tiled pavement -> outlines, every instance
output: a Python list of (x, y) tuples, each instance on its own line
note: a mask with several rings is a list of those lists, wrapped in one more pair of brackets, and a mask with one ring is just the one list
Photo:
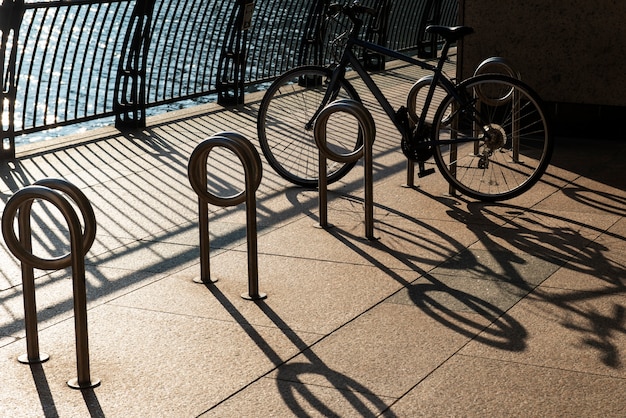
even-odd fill
[[(0, 207), (19, 189), (43, 177), (65, 178), (82, 189), (94, 207), (99, 231), (86, 261), (91, 376), (101, 379), (100, 387), (81, 391), (68, 388), (66, 381), (77, 376), (70, 271), (36, 272), (40, 347), (51, 359), (40, 365), (22, 365), (15, 358), (26, 352), (20, 267), (2, 241), (0, 253), (0, 417), (124, 417), (449, 416), (626, 416), (626, 176), (626, 140), (558, 138), (553, 163), (540, 183), (521, 197), (499, 204), (485, 204), (446, 194), (447, 186), (438, 173), (420, 180), (416, 188), (403, 188), (405, 164), (392, 128), (375, 113), (378, 133), (375, 148), (375, 241), (364, 240), (362, 170), (358, 167), (340, 184), (330, 186), (329, 230), (318, 229), (317, 192), (289, 186), (265, 166), (257, 197), (259, 286), (269, 297), (261, 302), (246, 301), (239, 296), (247, 290), (248, 268), (244, 206), (211, 209), (211, 273), (216, 285), (195, 284), (191, 279), (199, 274), (197, 201), (187, 179), (187, 160), (198, 141), (222, 130), (236, 130), (256, 143), (255, 116), (259, 97), (250, 96), (246, 106), (229, 110), (207, 105), (152, 118), (147, 129), (125, 134), (106, 128), (79, 138), (64, 138), (51, 150), (31, 148), (13, 163), (1, 165)], [(217, 150), (215, 170), (224, 189), (238, 189), (241, 171)], [(36, 228), (35, 251), (58, 254), (56, 241)], [(34, 225), (53, 225), (46, 207), (34, 206)], [(385, 76), (391, 85), (409, 76), (392, 71)]]

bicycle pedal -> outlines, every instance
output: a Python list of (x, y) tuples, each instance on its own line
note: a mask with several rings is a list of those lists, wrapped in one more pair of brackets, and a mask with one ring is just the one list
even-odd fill
[(425, 169), (424, 167), (420, 167), (419, 170), (418, 174), (418, 178), (422, 178), (435, 173), (435, 169), (433, 168)]

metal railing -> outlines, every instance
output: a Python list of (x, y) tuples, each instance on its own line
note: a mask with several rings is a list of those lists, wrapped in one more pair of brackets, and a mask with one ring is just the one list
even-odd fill
[[(225, 104), (242, 103), (244, 89), (269, 81), (286, 70), (300, 64), (314, 62), (322, 64), (332, 61), (332, 52), (318, 35), (324, 10), (331, 0), (228, 0), (39, 0), (0, 0), (0, 159), (14, 158), (16, 137), (57, 127), (115, 116), (118, 128), (145, 126), (146, 109), (184, 100), (208, 96)], [(423, 32), (426, 23), (455, 24), (458, 0), (364, 0), (361, 2), (385, 11), (384, 21), (372, 22), (367, 36), (398, 50), (415, 49), (426, 53), (433, 48), (433, 43)]]

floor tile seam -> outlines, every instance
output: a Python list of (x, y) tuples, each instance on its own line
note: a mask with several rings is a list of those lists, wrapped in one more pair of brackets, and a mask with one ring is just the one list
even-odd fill
[[(42, 321), (38, 320), (37, 323), (37, 336), (39, 337), (42, 332), (50, 330), (55, 327), (60, 326), (66, 322), (71, 321), (74, 326), (75, 320), (75, 315), (72, 307), (71, 310), (71, 314), (67, 313), (69, 315), (65, 318), (59, 318), (52, 322), (47, 322), (46, 324), (42, 324)], [(25, 334), (25, 324), (24, 327), (19, 330), (19, 332), (24, 332), (24, 336), (7, 335), (7, 337), (13, 338), (15, 340), (10, 343), (2, 347), (5, 347), (18, 343), (22, 341), (26, 342), (27, 338)], [(89, 322), (89, 312), (102, 306), (106, 304), (104, 302), (94, 306), (89, 306), (87, 309), (87, 317)], [(23, 317), (20, 322), (24, 323)], [(59, 316), (58, 314), (55, 314), (55, 318)]]
[(0, 350), (10, 345), (15, 343), (20, 340), (20, 339), (14, 336), (2, 334), (0, 334), (0, 337), (6, 338), (8, 340), (4, 343), (1, 343), (0, 341)]
[[(546, 285), (542, 284), (536, 288), (532, 291), (536, 291), (546, 289), (554, 291), (560, 290), (561, 291), (574, 292), (577, 294), (583, 294), (592, 296), (600, 298), (601, 297), (611, 297), (626, 298), (626, 287), (623, 286), (619, 287), (608, 287), (601, 289), (583, 289), (570, 287), (550, 285), (551, 284)], [(582, 302), (589, 299), (585, 297), (580, 299), (581, 303)], [(549, 303), (549, 300), (545, 301)]]
[[(55, 309), (49, 308), (44, 311), (49, 312), (54, 312), (53, 316), (42, 319), (41, 310), (37, 308), (37, 327), (38, 333), (58, 325), (69, 320), (74, 320), (75, 314), (73, 304), (69, 309), (58, 312)], [(110, 299), (106, 299), (106, 296), (93, 299), (89, 297), (89, 290), (87, 290), (87, 315), (89, 318), (89, 312), (95, 310), (129, 294), (167, 278), (169, 276), (165, 275), (157, 279), (152, 280), (138, 287), (133, 288)], [(66, 303), (73, 300), (74, 295), (70, 293), (59, 303)], [(20, 331), (25, 331), (24, 318), (17, 318), (13, 323), (21, 322), (24, 326)], [(25, 339), (27, 336), (21, 337), (13, 335), (6, 335), (18, 340)], [(130, 270), (115, 268), (116, 270), (125, 271), (135, 271)], [(70, 315), (66, 318), (62, 318), (62, 315)], [(42, 325), (45, 320), (46, 324)], [(53, 271), (48, 274), (53, 274)], [(52, 318), (57, 318), (56, 320)]]
[[(434, 267), (434, 268), (415, 279), (408, 285), (416, 284), (417, 281), (422, 280), (432, 281), (427, 277), (441, 277), (449, 279), (454, 279), (458, 281), (463, 281), (491, 283), (495, 283), (514, 286), (520, 291), (520, 295), (514, 295), (519, 298), (518, 301), (521, 299), (526, 297), (536, 290), (539, 285), (530, 284), (527, 282), (504, 281), (497, 278), (485, 276), (481, 277), (463, 276), (442, 272), (438, 272), (436, 271), (438, 267)], [(458, 290), (446, 284), (442, 284), (453, 290)], [(524, 285), (528, 287), (520, 287), (520, 285)], [(391, 303), (399, 303), (397, 302), (388, 302)]]
[[(111, 268), (124, 271), (137, 271), (137, 269), (109, 266), (103, 264), (113, 262), (125, 256), (144, 249), (151, 249), (153, 245), (166, 245), (174, 247), (185, 248), (186, 252), (199, 249), (199, 245), (187, 244), (166, 240), (150, 239), (149, 236), (144, 238), (134, 239), (127, 243), (111, 249), (107, 249), (100, 253), (95, 254), (85, 258), (85, 266)], [(158, 264), (169, 260), (160, 255), (154, 255), (154, 257), (159, 258)], [(162, 271), (143, 269), (141, 271), (157, 274), (162, 273)], [(211, 250), (221, 250), (221, 248), (211, 248)], [(112, 255), (109, 257), (102, 257), (108, 254)], [(121, 253), (117, 250), (126, 249)]]
[[(290, 260), (296, 260), (322, 263), (348, 266), (372, 268), (380, 268), (378, 264), (382, 264), (378, 261), (377, 263), (364, 261), (363, 263), (351, 262), (343, 260), (324, 259), (309, 257), (298, 255), (297, 256), (265, 251), (257, 251), (257, 257), (266, 257)], [(246, 254), (247, 252), (246, 243), (242, 243), (236, 248), (232, 248), (215, 255), (215, 257), (227, 257), (228, 252), (232, 252), (242, 254)], [(387, 268), (392, 271), (414, 271), (414, 269), (409, 266), (405, 267), (398, 267)]]
[[(155, 267), (153, 263), (151, 266), (141, 268), (123, 267), (123, 266), (104, 263), (115, 263), (116, 258), (108, 261), (99, 263), (86, 261), (85, 266), (94, 267), (98, 267), (110, 269), (115, 269), (121, 272), (123, 271), (130, 272), (137, 272), (156, 276), (163, 275), (171, 275), (199, 263), (199, 260), (182, 262), (178, 265), (174, 265), (164, 268)], [(162, 258), (158, 264), (168, 263), (172, 262), (175, 258), (168, 258), (164, 259)]]
[(448, 363), (452, 361), (452, 359), (459, 355), (462, 350), (473, 341), (475, 337), (481, 333), (492, 324), (486, 326), (481, 330), (477, 332), (475, 336), (471, 338), (467, 338), (467, 341), (458, 348), (447, 357), (441, 361), (427, 373), (423, 376), (412, 386), (402, 394), (397, 398), (399, 399), (389, 406), (389, 409), (393, 408), (394, 405), (412, 392)]
[[(617, 220), (611, 225), (603, 232), (599, 234), (596, 238), (592, 240), (588, 240), (587, 244), (582, 248), (578, 249), (578, 253), (582, 253), (587, 249), (596, 244), (601, 244), (601, 241), (604, 235), (607, 234), (610, 229), (621, 222), (626, 217), (622, 217)], [(548, 277), (543, 282), (538, 285), (538, 287), (554, 289), (568, 290), (571, 291), (584, 292), (586, 293), (591, 291), (585, 290), (578, 289), (559, 286), (549, 285), (542, 285), (547, 281)], [(554, 275), (559, 270), (568, 266), (574, 259), (575, 255), (573, 254), (552, 274)], [(621, 291), (617, 293), (626, 293), (626, 288), (622, 287), (614, 289), (616, 290), (620, 289)], [(602, 291), (596, 291), (602, 294)]]
[(621, 381), (626, 381), (626, 377), (619, 376), (611, 374), (606, 374), (589, 371), (579, 370), (571, 368), (559, 367), (542, 364), (538, 364), (530, 362), (518, 361), (494, 357), (462, 353), (457, 353), (456, 356), (461, 357), (487, 360), (493, 362), (511, 364), (540, 369), (559, 371), (584, 375), (613, 379)]

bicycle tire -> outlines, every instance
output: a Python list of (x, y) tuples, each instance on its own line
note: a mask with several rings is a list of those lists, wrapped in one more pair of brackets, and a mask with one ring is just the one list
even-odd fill
[[(313, 134), (313, 123), (306, 126), (322, 103), (332, 72), (329, 68), (318, 66), (301, 66), (288, 71), (274, 81), (264, 95), (258, 112), (257, 129), (261, 149), (268, 163), (281, 177), (296, 185), (309, 188), (318, 186), (319, 170), (319, 154)], [(329, 135), (329, 146), (338, 151), (353, 151), (360, 147), (363, 142), (361, 129), (352, 122), (331, 123), (329, 129), (338, 126), (334, 135)], [(328, 185), (342, 178), (353, 168), (356, 163), (341, 163), (327, 160)], [(352, 85), (342, 77), (339, 82), (341, 89), (333, 99), (347, 98), (361, 102), (360, 97)]]
[[(531, 88), (517, 79), (506, 75), (484, 74), (467, 79), (457, 87), (457, 91), (467, 104), (463, 105), (450, 94), (440, 105), (435, 115), (432, 134), (435, 161), (442, 174), (454, 189), (469, 197), (488, 202), (507, 200), (520, 195), (530, 189), (541, 177), (548, 167), (553, 149), (553, 141), (541, 99)], [(450, 140), (461, 141), (454, 144)]]

